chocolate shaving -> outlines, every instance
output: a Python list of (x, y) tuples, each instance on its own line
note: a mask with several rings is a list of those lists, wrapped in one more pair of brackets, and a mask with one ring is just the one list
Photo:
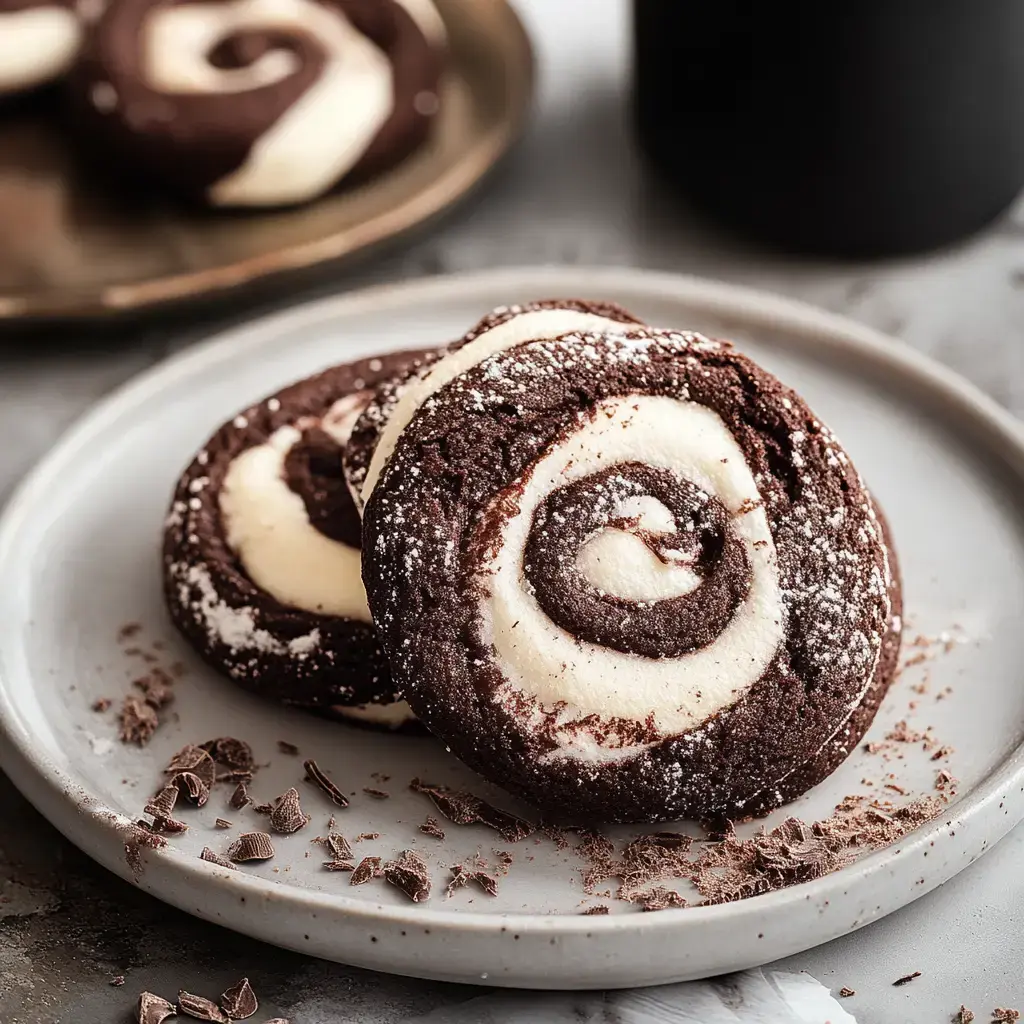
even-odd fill
[(181, 1012), (196, 1019), (213, 1022), (217, 1024), (230, 1024), (229, 1018), (225, 1015), (215, 1003), (208, 999), (182, 990), (178, 996), (178, 1007)]
[(315, 784), (337, 806), (344, 808), (349, 806), (349, 801), (333, 781), (322, 771), (314, 760), (310, 759), (303, 762), (307, 780)]
[(129, 837), (124, 844), (124, 851), (126, 862), (137, 879), (144, 870), (144, 863), (140, 848), (159, 849), (167, 845), (167, 840), (161, 836), (153, 833), (148, 827), (141, 827), (136, 824), (131, 826)]
[(414, 851), (405, 850), (394, 860), (384, 864), (383, 875), (386, 881), (403, 891), (414, 903), (423, 902), (430, 897), (431, 885), (428, 867), (422, 857)]
[(595, 905), (581, 912), (583, 916), (603, 916), (609, 914), (609, 907), (606, 905)]
[(279, 751), (285, 754), (293, 756), (298, 755), (299, 749), (296, 745), (286, 741), (278, 740), (277, 745)]
[(971, 1024), (975, 1019), (975, 1013), (962, 1004), (954, 1018), (954, 1024)]
[(159, 725), (159, 719), (155, 710), (132, 693), (125, 697), (118, 715), (119, 729), (119, 736), (122, 743), (133, 743), (141, 747), (148, 743)]
[(556, 826), (548, 824), (542, 824), (539, 829), (544, 835), (555, 843), (556, 849), (561, 850), (567, 849), (570, 845), (568, 837), (564, 830)]
[(354, 855), (350, 845), (342, 834), (335, 832), (330, 832), (327, 837), (316, 837), (313, 841), (327, 846), (330, 850), (335, 860), (347, 860), (352, 859)]
[(469, 859), (466, 863), (451, 865), (450, 870), (451, 876), (446, 888), (446, 898), (450, 898), (456, 890), (466, 886), (472, 882), (478, 885), (484, 892), (493, 897), (498, 896), (498, 885), (497, 878), (487, 872), (487, 864), (478, 855)]
[(428, 796), (440, 812), (452, 822), (459, 825), (484, 824), (498, 832), (506, 842), (515, 843), (533, 833), (535, 825), (510, 813), (501, 810), (468, 792), (430, 784), (414, 778), (409, 787), (414, 791)]
[(132, 685), (142, 692), (144, 702), (155, 710), (159, 710), (174, 700), (174, 694), (171, 687), (173, 681), (169, 675), (159, 668), (154, 668), (149, 675), (134, 680)]
[(900, 987), (907, 984), (921, 976), (922, 972), (918, 971), (901, 977), (892, 983), (894, 987)]
[(326, 870), (333, 871), (349, 872), (354, 870), (354, 866), (351, 861), (335, 860), (323, 862), (323, 866)]
[(247, 792), (247, 786), (245, 782), (238, 782), (229, 800), (230, 806), (234, 809), (241, 809), (251, 802)]
[(177, 1015), (177, 1010), (174, 1005), (161, 997), (149, 992), (142, 992), (139, 997), (137, 1007), (137, 1018), (138, 1024), (160, 1024), (167, 1019)]
[(187, 799), (198, 807), (204, 806), (209, 798), (210, 787), (199, 775), (192, 771), (181, 771), (174, 776), (174, 781)]
[(676, 891), (663, 886), (656, 886), (647, 892), (632, 896), (630, 902), (638, 903), (644, 912), (654, 912), (670, 908), (687, 906), (686, 900)]
[(226, 819), (217, 817), (215, 820), (215, 825), (220, 828), (227, 829), (233, 827), (233, 823)]
[(136, 823), (139, 827), (153, 834), (180, 834), (188, 831), (189, 827), (187, 823), (173, 818), (165, 818), (157, 817), (151, 824), (143, 819), (139, 819)]
[(391, 796), (388, 792), (378, 789), (370, 787), (364, 787), (363, 792), (375, 799), (382, 800), (387, 799)]
[(843, 998), (848, 998), (856, 995), (856, 991), (848, 987), (844, 987), (839, 990), (839, 996)]
[(172, 758), (165, 769), (165, 773), (175, 777), (182, 773), (190, 773), (194, 775), (205, 785), (208, 791), (215, 783), (215, 764), (209, 754), (200, 747), (190, 744), (177, 752)]
[(109, 984), (113, 987), (122, 987), (125, 983), (125, 975), (117, 975), (110, 979)]
[(359, 834), (356, 838), (356, 842), (367, 840), (375, 840), (380, 838), (380, 833), (374, 832), (365, 832)]
[(437, 821), (432, 817), (428, 816), (423, 824), (419, 825), (419, 830), (423, 833), (431, 836), (440, 840), (444, 840), (447, 834), (440, 827)]
[(274, 856), (274, 849), (269, 835), (261, 831), (253, 831), (240, 834), (238, 838), (229, 846), (227, 853), (228, 858), (236, 863), (257, 860), (268, 860)]
[(232, 1020), (244, 1020), (254, 1015), (258, 1009), (258, 1002), (249, 982), (248, 978), (243, 978), (223, 992), (219, 1000), (221, 1009)]
[(233, 771), (250, 772), (254, 770), (255, 762), (251, 747), (244, 741), (231, 737), (220, 737), (201, 744), (201, 748), (208, 753), (215, 762)]
[(95, 712), (104, 712), (108, 710), (112, 704), (112, 700), (106, 697), (102, 697), (95, 700), (91, 706), (91, 709)]
[(1020, 1019), (1020, 1011), (1012, 1008), (1001, 1008), (997, 1007), (992, 1012), (992, 1024), (1012, 1024)]
[(370, 856), (362, 859), (353, 871), (350, 881), (350, 885), (361, 885), (373, 879), (381, 877), (383, 873), (381, 865), (381, 858), (376, 856)]
[(178, 787), (172, 784), (168, 784), (144, 806), (144, 812), (158, 819), (167, 819), (171, 818), (178, 796)]
[(270, 825), (276, 831), (283, 834), (292, 834), (305, 826), (310, 820), (310, 816), (303, 813), (300, 803), (299, 792), (293, 786), (275, 800), (270, 811)]
[(229, 860), (214, 851), (208, 847), (204, 847), (199, 856), (203, 860), (230, 869), (236, 868)]
[[(141, 624), (137, 622), (130, 622), (121, 626), (117, 634), (117, 641), (121, 644), (138, 635), (142, 628)], [(148, 995), (148, 993), (143, 994)]]
[(495, 850), (494, 853), (498, 861), (498, 869), (501, 874), (507, 875), (510, 867), (514, 861), (513, 855), (506, 851)]

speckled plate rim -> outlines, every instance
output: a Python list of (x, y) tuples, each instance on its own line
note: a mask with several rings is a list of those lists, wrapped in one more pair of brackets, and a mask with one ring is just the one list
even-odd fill
[[(222, 914), (224, 898), (283, 903), (324, 923), (332, 917), (365, 924), (404, 926), (443, 938), (477, 940), (514, 930), (516, 940), (621, 939), (635, 935), (660, 942), (687, 928), (700, 928), (709, 940), (738, 934), (738, 926), (778, 920), (807, 902), (822, 908), (857, 890), (878, 906), (856, 921), (805, 930), (781, 947), (775, 942), (760, 958), (742, 951), (724, 960), (719, 970), (733, 970), (797, 952), (858, 928), (901, 907), (939, 885), (977, 859), (1024, 818), (1024, 745), (1010, 751), (1001, 764), (939, 817), (892, 845), (823, 878), (735, 903), (646, 914), (605, 916), (471, 913), (420, 906), (388, 906), (342, 895), (306, 891), (212, 865), (169, 847), (145, 852), (146, 870), (135, 880), (123, 856), (123, 830), (132, 821), (96, 800), (76, 780), (39, 751), (11, 696), (18, 686), (32, 686), (25, 655), (14, 638), (0, 634), (0, 765), (30, 802), (75, 844), (116, 874), (188, 912), (278, 944), (330, 957), (329, 951), (282, 939), (261, 922), (240, 926)], [(0, 579), (38, 500), (69, 461), (86, 452), (93, 436), (121, 418), (137, 414), (165, 388), (270, 345), (283, 332), (357, 316), (387, 313), (395, 307), (501, 291), (511, 294), (601, 294), (605, 289), (643, 301), (671, 301), (693, 312), (751, 327), (786, 331), (785, 347), (828, 349), (828, 357), (856, 361), (893, 384), (941, 405), (1024, 487), (1024, 427), (965, 379), (890, 337), (844, 318), (793, 300), (737, 286), (678, 275), (633, 270), (540, 267), (465, 274), (373, 288), (304, 305), (232, 329), (153, 368), (114, 392), (76, 424), (21, 484), (0, 519)], [(444, 980), (470, 980), (466, 970), (403, 966), (401, 973)], [(597, 973), (574, 982), (555, 969), (549, 987), (609, 987)], [(653, 984), (699, 976), (682, 970), (629, 979), (629, 985)], [(492, 975), (488, 984), (544, 986), (544, 979), (520, 980)], [(388, 970), (377, 956), (345, 956), (346, 962)]]
[(516, 9), (506, 0), (489, 0), (505, 21), (502, 50), (511, 71), (506, 91), (507, 109), (505, 118), (478, 136), (460, 159), (393, 207), (343, 230), (318, 238), (212, 267), (123, 284), (111, 284), (67, 297), (48, 291), (0, 295), (0, 324), (40, 321), (88, 320), (124, 314), (192, 299), (208, 299), (266, 279), (277, 278), (356, 255), (404, 235), (436, 219), (472, 193), (519, 138), (528, 119), (535, 91), (536, 63), (531, 39)]

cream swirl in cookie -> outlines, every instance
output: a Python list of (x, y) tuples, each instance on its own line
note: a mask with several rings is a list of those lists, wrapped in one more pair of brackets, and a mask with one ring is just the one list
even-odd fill
[(397, 682), (418, 715), (472, 768), (555, 815), (582, 821), (632, 821), (756, 813), (796, 796), (835, 768), (866, 728), (893, 674), (898, 646), (899, 582), (883, 522), (844, 450), (799, 397), (729, 346), (702, 336), (619, 325), (613, 329), (521, 343), (462, 371), (424, 401), (403, 429), (365, 508), (363, 562), (369, 602)]
[(78, 55), (82, 37), (82, 23), (72, 2), (40, 2), (36, 0), (0, 0), (0, 95), (22, 92), (54, 80), (67, 72)]
[(179, 483), (167, 522), (164, 554), (166, 598), (175, 623), (209, 662), (245, 687), (282, 702), (396, 729), (414, 718), (395, 691), (370, 619), (359, 571), (360, 522), (341, 473), (341, 455), (352, 426), (378, 379), (406, 365), (414, 356), (409, 352), (337, 367), (295, 385), (242, 412), (220, 428), (202, 449)]
[(153, 0), (121, 0), (109, 7), (90, 36), (77, 86), (96, 126), (127, 150), (126, 155), (179, 189), (223, 206), (268, 206), (300, 202), (324, 193), (345, 177), (368, 175), (396, 162), (423, 141), (435, 110), (445, 28), (428, 0), (214, 0), (164, 3)]

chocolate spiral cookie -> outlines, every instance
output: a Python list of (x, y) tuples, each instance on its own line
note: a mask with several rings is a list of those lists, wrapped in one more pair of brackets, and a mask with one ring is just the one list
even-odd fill
[(76, 58), (81, 44), (82, 28), (76, 4), (68, 0), (48, 0), (0, 0), (0, 96), (23, 92), (61, 77), (68, 71)]
[(445, 26), (429, 0), (119, 0), (109, 5), (88, 36), (74, 85), (89, 131), (111, 145), (116, 157), (149, 173), (177, 191), (217, 206), (269, 206), (302, 202), (329, 190), (344, 178), (364, 178), (396, 164), (424, 141), (438, 108), (438, 87), (445, 45)]
[(397, 684), (428, 727), (475, 770), (555, 816), (578, 823), (757, 815), (795, 797), (836, 769), (868, 727), (896, 669), (900, 630), (900, 584), (884, 521), (841, 445), (797, 395), (728, 344), (697, 335), (621, 325), (527, 342), (462, 369), (415, 410), (397, 438), (364, 509), (363, 575), (371, 609)]
[(167, 520), (164, 545), (165, 596), (174, 623), (210, 664), (250, 690), (287, 704), (395, 729), (414, 718), (406, 705), (399, 700), (372, 625), (360, 576), (360, 521), (341, 474), (341, 455), (351, 427), (378, 380), (415, 361), (415, 353), (401, 353), (336, 367), (294, 385), (248, 409), (221, 427), (201, 450), (178, 483)]

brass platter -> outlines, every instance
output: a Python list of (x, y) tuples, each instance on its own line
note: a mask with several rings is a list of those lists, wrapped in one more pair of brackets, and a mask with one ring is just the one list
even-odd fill
[(130, 195), (100, 168), (86, 166), (79, 159), (55, 97), (0, 110), (0, 321), (108, 316), (182, 300), (195, 300), (353, 255), (421, 225), (464, 197), (496, 163), (521, 131), (533, 95), (534, 65), (530, 42), (519, 19), (505, 0), (436, 0), (450, 34), (450, 67), (443, 86), (442, 110), (429, 143), (397, 168), (357, 188), (343, 189), (299, 208), (266, 212), (222, 212), (192, 208), (163, 197)]

